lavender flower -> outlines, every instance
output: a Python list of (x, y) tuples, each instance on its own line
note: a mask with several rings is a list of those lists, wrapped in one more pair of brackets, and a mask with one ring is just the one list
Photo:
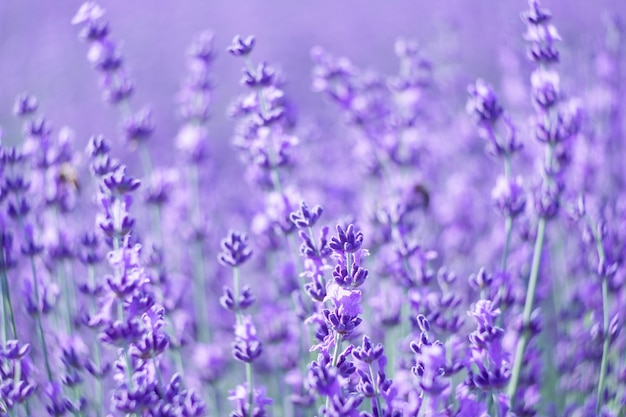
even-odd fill
[[(116, 123), (91, 105), (78, 72), (51, 81), (47, 67), (38, 68), (36, 86), (23, 85), (30, 71), (11, 50), (25, 49), (37, 56), (38, 44), (24, 44), (21, 27), (28, 27), (30, 39), (45, 26), (48, 49), (62, 69), (70, 63), (54, 34), (64, 32), (44, 6), (13, 32), (7, 50), (6, 83), (30, 90), (9, 104), (15, 119), (2, 119), (0, 151), (0, 415), (14, 417), (49, 415), (155, 417), (176, 416), (401, 417), (621, 416), (626, 406), (626, 334), (621, 330), (626, 302), (626, 212), (623, 157), (623, 28), (618, 8), (610, 6), (600, 34), (596, 7), (571, 4), (590, 18), (571, 20), (571, 11), (560, 10), (558, 31), (551, 14), (536, 0), (530, 0), (522, 18), (530, 68), (527, 83), (516, 45), (499, 46), (497, 68), (489, 65), (481, 37), (507, 39), (516, 32), (492, 20), (472, 37), (460, 29), (482, 24), (474, 13), (464, 13), (456, 25), (441, 25), (417, 39), (399, 38), (388, 48), (398, 69), (359, 67), (359, 49), (367, 45), (369, 55), (383, 56), (378, 44), (365, 36), (340, 46), (331, 30), (324, 39), (327, 48), (311, 48), (312, 88), (324, 101), (306, 100), (296, 71), (291, 86), (283, 69), (302, 68), (307, 62), (276, 61), (287, 42), (302, 52), (302, 40), (283, 26), (279, 38), (262, 28), (270, 43), (262, 46), (254, 36), (236, 36), (225, 50), (241, 67), (240, 73), (228, 73), (231, 63), (219, 60), (220, 31), (202, 30), (192, 39), (179, 66), (168, 53), (181, 39), (137, 43), (137, 35), (150, 36), (151, 10), (143, 10), (123, 44), (116, 37), (110, 16), (136, 16), (126, 7), (111, 7), (110, 14), (90, 0), (63, 22), (75, 24), (104, 101), (119, 112)], [(133, 58), (125, 53), (138, 45), (159, 45), (158, 80), (145, 78), (145, 65), (134, 74), (132, 60), (153, 63), (150, 48), (139, 48)], [(234, 125), (230, 146), (224, 141), (223, 101), (229, 99), (227, 79), (239, 81), (240, 94), (225, 111)], [(332, 24), (344, 11), (317, 5), (305, 16)], [(407, 19), (398, 14), (390, 30), (382, 13), (373, 20), (380, 35), (401, 29)], [(462, 50), (478, 50), (483, 78), (467, 78), (477, 70)], [(159, 23), (175, 29), (179, 14), (165, 10)], [(77, 129), (58, 125), (43, 112), (45, 105)], [(90, 130), (118, 134), (124, 149)], [(586, 43), (572, 43), (560, 35), (585, 32)], [(185, 25), (194, 27), (198, 14), (190, 2)], [(173, 95), (170, 71), (178, 67), (180, 83)], [(139, 96), (153, 100), (154, 107), (133, 104)], [(356, 20), (368, 13), (361, 7), (349, 10)], [(250, 235), (224, 228), (229, 224), (247, 228)], [(348, 50), (351, 58), (330, 54), (332, 49)], [(139, 93), (139, 74), (150, 88)], [(212, 8), (218, 20), (227, 9)], [(508, 3), (500, 12), (516, 15)], [(10, 8), (19, 18), (22, 4)], [(259, 8), (259, 22), (270, 22)], [(73, 108), (80, 101), (80, 121)]]

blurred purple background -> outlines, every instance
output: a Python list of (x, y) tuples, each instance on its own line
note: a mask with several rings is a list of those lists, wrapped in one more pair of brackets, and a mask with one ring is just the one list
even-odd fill
[[(150, 105), (154, 110), (160, 144), (172, 139), (177, 129), (175, 95), (185, 70), (184, 51), (194, 36), (204, 29), (214, 29), (220, 51), (224, 49), (235, 34), (255, 34), (258, 41), (257, 59), (264, 59), (283, 68), (288, 79), (287, 92), (293, 98), (304, 118), (314, 118), (325, 111), (320, 96), (311, 92), (309, 51), (313, 45), (321, 45), (334, 54), (348, 56), (356, 65), (389, 74), (398, 68), (392, 47), (397, 36), (416, 39), (433, 59), (435, 70), (443, 65), (454, 69), (458, 77), (458, 103), (462, 107), (466, 83), (480, 76), (498, 85), (502, 66), (501, 51), (506, 48), (522, 55), (525, 47), (522, 38), (524, 28), (518, 13), (527, 6), (525, 0), (447, 0), (443, 1), (399, 0), (382, 1), (332, 0), (301, 1), (295, 0), (220, 1), (196, 0), (118, 0), (102, 1), (115, 39), (122, 42), (127, 67), (138, 86), (133, 106)], [(95, 74), (85, 57), (87, 47), (77, 39), (78, 28), (69, 24), (81, 1), (0, 0), (0, 125), (5, 131), (5, 142), (15, 142), (21, 125), (11, 116), (12, 101), (19, 92), (28, 91), (40, 97), (41, 107), (56, 127), (67, 125), (75, 129), (80, 145), (92, 133), (103, 133), (112, 139), (117, 136), (119, 114), (102, 101)], [(544, 5), (552, 10), (564, 41), (563, 60), (568, 72), (586, 70), (567, 67), (574, 54), (577, 62), (589, 62), (590, 54), (603, 37), (603, 17), (612, 12), (625, 17), (626, 2), (622, 0), (545, 0)], [(225, 112), (232, 98), (239, 93), (240, 62), (222, 52), (217, 61), (215, 77), (218, 85), (211, 128), (214, 140), (227, 144), (233, 129)]]

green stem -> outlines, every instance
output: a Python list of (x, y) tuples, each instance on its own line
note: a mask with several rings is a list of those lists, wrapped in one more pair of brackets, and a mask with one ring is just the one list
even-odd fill
[[(596, 414), (599, 415), (602, 403), (602, 399), (606, 384), (606, 380), (608, 367), (610, 340), (609, 333), (609, 295), (608, 280), (606, 274), (602, 275), (602, 293), (603, 315), (603, 344), (602, 355), (596, 400)], [(605, 264), (606, 260), (606, 256), (601, 238), (594, 224), (589, 216), (585, 216), (587, 222), (593, 235), (600, 264)]]
[[(210, 328), (207, 318), (208, 312), (206, 304), (205, 289), (205, 278), (206, 274), (205, 270), (203, 246), (200, 238), (196, 237), (193, 242), (192, 247), (192, 266), (194, 291), (193, 292), (194, 306), (198, 323), (198, 335), (199, 341), (207, 343), (211, 340)], [(188, 171), (188, 176), (189, 186), (191, 189), (193, 197), (193, 217), (196, 221), (200, 222), (200, 194), (198, 166), (192, 163)]]
[[(342, 340), (342, 334), (336, 332), (335, 337), (335, 345), (331, 364), (332, 364), (333, 367), (336, 367), (339, 355), (340, 347)], [(325, 406), (326, 414), (329, 406), (330, 401), (330, 397), (326, 398)]]
[(379, 388), (375, 377), (372, 365), (371, 366), (371, 362), (369, 365), (369, 369), (370, 377), (371, 378), (374, 389), (375, 399), (375, 404), (377, 411), (378, 412), (374, 415), (382, 415), (382, 410), (380, 400)]
[(337, 333), (335, 337), (335, 344), (333, 356), (332, 361), (332, 367), (336, 367), (339, 355), (340, 348), (342, 341), (342, 334), (338, 333)]
[(192, 248), (194, 252), (193, 259), (193, 281), (194, 289), (193, 293), (194, 305), (198, 322), (198, 337), (200, 342), (208, 343), (211, 339), (209, 326), (207, 322), (207, 317), (208, 313), (205, 301), (206, 300), (205, 291), (205, 283), (204, 279), (205, 275), (203, 250), (202, 243), (199, 239), (195, 239), (192, 245)]
[[(0, 277), (1, 281), (2, 301), (4, 317), (3, 318), (5, 334), (4, 342), (11, 337), (17, 339), (18, 337), (16, 328), (15, 319), (10, 290), (6, 267), (6, 259), (4, 247), (4, 235), (0, 233)], [(12, 333), (8, 332), (11, 328)]]
[(242, 315), (239, 307), (240, 289), (239, 268), (234, 266), (233, 271), (233, 288), (235, 307), (236, 323), (241, 325), (242, 321)]
[(428, 416), (428, 412), (426, 410), (429, 406), (430, 401), (430, 397), (428, 396), (424, 396), (422, 403), (419, 410), (419, 416), (424, 416), (424, 417)]
[(500, 417), (500, 410), (498, 404), (497, 397), (495, 393), (492, 393), (491, 396), (494, 406), (495, 417)]
[(505, 244), (502, 257), (501, 265), (501, 269), (503, 273), (506, 271), (509, 252), (510, 250), (510, 245), (512, 234), (512, 230), (513, 220), (511, 216), (507, 216), (505, 220), (505, 229), (506, 237)]
[(13, 338), (17, 339), (17, 333), (11, 298), (8, 285), (8, 280), (6, 276), (6, 272), (4, 270), (2, 276), (2, 282), (1, 284), (3, 301), (2, 299), (3, 309), (4, 335), (3, 342)]
[[(125, 365), (125, 373), (129, 391), (133, 391), (132, 372), (133, 372), (131, 368), (133, 367), (131, 359), (129, 355), (129, 350), (127, 345), (123, 345), (123, 357)], [(119, 299), (117, 305), (118, 318), (123, 322), (124, 320), (123, 300)], [(135, 413), (131, 413), (132, 417), (137, 415)]]
[(252, 411), (254, 406), (254, 393), (253, 391), (254, 385), (252, 367), (251, 363), (246, 362), (246, 376), (248, 388), (248, 395), (249, 415), (252, 415)]
[[(501, 263), (501, 270), (503, 274), (506, 273), (508, 258), (510, 250), (510, 245), (512, 236), (513, 224), (513, 218), (508, 214), (505, 219), (505, 245), (503, 251)], [(506, 178), (510, 180), (512, 173), (511, 175), (512, 168), (511, 157), (508, 153), (504, 157), (504, 173)], [(498, 289), (499, 295), (503, 294), (505, 290), (505, 283), (503, 282)], [(502, 315), (498, 319), (499, 325), (501, 325)]]
[(504, 173), (506, 178), (510, 178), (512, 175), (512, 169), (511, 156), (508, 154), (506, 154), (504, 158)]
[[(100, 374), (96, 375), (95, 403), (96, 415), (99, 417), (101, 416), (103, 399), (103, 386)], [(99, 343), (94, 343), (94, 362), (99, 373), (101, 364), (101, 352)], [(88, 275), (89, 283), (91, 288), (95, 288), (95, 270), (94, 266), (90, 264), (88, 267)], [(97, 308), (93, 299), (91, 299), (91, 305), (92, 315), (96, 310)]]
[(522, 333), (518, 342), (512, 371), (511, 380), (508, 387), (508, 393), (511, 406), (513, 405), (515, 396), (518, 388), (524, 353), (529, 341), (530, 335), (528, 327), (530, 323), (540, 268), (546, 228), (546, 218), (540, 218), (538, 225), (537, 232), (528, 286), (522, 320)]
[(39, 310), (39, 305), (40, 301), (39, 294), (39, 287), (36, 269), (33, 256), (29, 257), (30, 262), (35, 300), (37, 308), (36, 317), (36, 322), (39, 336), (44, 358), (46, 372), (49, 382), (53, 381), (52, 377), (52, 373), (49, 361), (47, 345), (45, 335), (41, 318), (41, 313)]
[(608, 283), (606, 277), (603, 277), (602, 286), (603, 312), (603, 323), (604, 327), (603, 336), (604, 338), (601, 363), (597, 394), (596, 414), (599, 415), (601, 404), (606, 383), (606, 379), (608, 367), (610, 340), (608, 332), (609, 324), (609, 308)]
[(141, 141), (139, 144), (139, 150), (142, 168), (145, 177), (149, 179), (152, 173), (153, 167), (151, 156), (145, 142)]
[(73, 329), (72, 320), (72, 310), (71, 303), (72, 295), (70, 294), (69, 285), (65, 271), (62, 265), (58, 265), (59, 281), (60, 279), (61, 285), (62, 293), (65, 299), (65, 309), (61, 312), (65, 316), (64, 320), (66, 324), (68, 334), (72, 334), (72, 327)]
[(156, 357), (153, 352), (152, 359), (153, 365), (155, 369), (155, 372), (157, 376), (157, 381), (159, 385), (159, 389), (164, 389), (165, 387), (163, 383), (163, 380), (161, 371)]

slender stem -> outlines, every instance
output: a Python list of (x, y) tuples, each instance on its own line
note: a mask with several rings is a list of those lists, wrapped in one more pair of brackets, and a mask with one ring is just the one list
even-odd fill
[[(125, 366), (124, 365), (125, 370), (125, 374), (128, 386), (128, 391), (133, 391), (133, 385), (132, 376), (133, 370), (131, 369), (133, 366), (129, 353), (128, 345), (125, 344), (122, 349), (123, 351), (123, 358)], [(124, 321), (125, 319), (124, 317), (123, 300), (118, 300), (117, 308), (118, 316), (119, 320)], [(135, 416), (137, 413), (132, 413), (131, 415)]]
[(606, 383), (606, 379), (608, 368), (610, 338), (608, 333), (609, 321), (609, 308), (608, 283), (606, 277), (603, 277), (602, 286), (603, 312), (603, 322), (604, 328), (603, 335), (604, 339), (603, 346), (599, 380), (598, 384), (596, 408), (596, 414), (599, 415)]
[(157, 360), (156, 356), (153, 352), (152, 356), (152, 360), (156, 375), (157, 375), (157, 381), (159, 385), (159, 389), (164, 389), (164, 387), (162, 375), (159, 364)]
[(419, 416), (423, 416), (425, 417), (429, 415), (427, 409), (430, 405), (430, 397), (428, 396), (424, 396), (421, 404), (419, 410)]
[(511, 378), (508, 388), (508, 393), (511, 406), (514, 402), (514, 398), (518, 388), (524, 352), (531, 336), (528, 327), (530, 323), (540, 268), (546, 228), (546, 219), (542, 217), (539, 221), (538, 226), (528, 286), (522, 320), (523, 331), (518, 342), (513, 366)]
[(72, 316), (73, 316), (72, 312), (71, 301), (72, 297), (70, 293), (68, 280), (64, 269), (62, 265), (57, 265), (60, 280), (61, 284), (62, 293), (65, 299), (65, 308), (62, 312), (65, 317), (64, 318), (67, 328), (68, 335), (72, 333)]
[[(103, 388), (102, 379), (100, 374), (101, 362), (101, 352), (99, 343), (94, 343), (94, 362), (98, 371), (98, 375), (95, 377), (96, 381), (95, 403), (96, 413), (97, 417), (101, 416), (102, 410), (101, 411), (103, 400)], [(95, 270), (94, 266), (90, 264), (88, 267), (88, 274), (89, 284), (91, 288), (95, 288)], [(96, 304), (92, 297), (91, 302), (91, 306), (92, 314), (97, 310)]]
[(150, 153), (145, 141), (141, 141), (138, 146), (139, 147), (139, 151), (143, 172), (148, 179), (151, 175), (153, 170), (153, 165)]
[[(596, 402), (596, 414), (599, 415), (602, 403), (603, 394), (605, 389), (608, 367), (610, 340), (609, 333), (609, 295), (608, 280), (606, 274), (602, 274), (602, 293), (603, 315), (603, 345), (599, 379), (598, 384)], [(606, 260), (606, 256), (602, 240), (593, 222), (589, 216), (585, 216), (587, 222), (593, 235), (600, 264), (605, 264)]]
[(194, 289), (193, 294), (194, 306), (198, 323), (198, 338), (200, 342), (209, 342), (211, 338), (209, 326), (207, 322), (207, 317), (208, 313), (206, 304), (205, 287), (205, 276), (203, 250), (202, 243), (199, 239), (195, 239), (192, 245), (192, 248), (194, 252), (193, 259), (193, 281)]
[[(342, 334), (336, 332), (335, 337), (335, 345), (331, 364), (332, 364), (333, 367), (336, 367), (339, 355), (340, 347), (342, 340)], [(325, 408), (326, 416), (328, 413), (328, 409), (330, 401), (330, 396), (326, 397)]]
[(510, 245), (512, 234), (512, 230), (513, 220), (510, 215), (505, 218), (505, 229), (506, 237), (505, 244), (502, 257), (501, 268), (502, 272), (506, 271), (509, 252), (510, 250)]
[(377, 411), (378, 412), (374, 414), (380, 416), (382, 415), (382, 410), (380, 401), (380, 397), (378, 384), (374, 374), (373, 368), (370, 362), (369, 367), (369, 371), (372, 382), (374, 389), (375, 399), (374, 403)]
[(335, 344), (333, 356), (332, 361), (332, 365), (334, 368), (337, 364), (340, 348), (342, 341), (342, 334), (338, 333), (337, 333), (335, 337)]
[(2, 332), (2, 339), (1, 339), (3, 348), (6, 344), (6, 341), (10, 339), (9, 332), (9, 319), (5, 317), (8, 315), (5, 300), (5, 295), (4, 284), (0, 285), (0, 296), (2, 297), (1, 301), (2, 305), (2, 310), (0, 310), (1, 315), (0, 316), (1, 323), (4, 324), (0, 328)]
[(246, 362), (246, 376), (248, 388), (248, 407), (249, 405), (248, 411), (249, 415), (252, 415), (254, 404), (254, 393), (253, 391), (254, 385), (252, 367), (251, 363)]
[(27, 398), (23, 404), (26, 414), (26, 416), (30, 416), (32, 415), (31, 412), (29, 401)]
[[(302, 359), (301, 364), (305, 369), (311, 355), (308, 349), (312, 344), (313, 337), (311, 326), (305, 326), (306, 330), (302, 330), (302, 334), (306, 333), (306, 339), (303, 337), (302, 343), (299, 343), (299, 349), (301, 353), (299, 357)], [(306, 314), (308, 314), (314, 309), (312, 305), (313, 303), (309, 298), (305, 290), (305, 276), (298, 271), (297, 272), (302, 300)], [(296, 262), (297, 254), (293, 249), (292, 236), (291, 234), (286, 236), (288, 247), (290, 257), (294, 265), (298, 265), (297, 260)], [(309, 226), (309, 233), (317, 254), (317, 250), (314, 238), (313, 229)]]
[(1, 281), (3, 311), (4, 333), (4, 342), (12, 338), (18, 339), (15, 321), (14, 312), (12, 304), (6, 271), (3, 270), (2, 275), (2, 283)]
[(37, 274), (33, 256), (29, 256), (30, 263), (33, 282), (34, 295), (37, 308), (36, 317), (36, 322), (43, 353), (47, 377), (50, 382), (53, 381), (52, 377), (52, 373), (49, 361), (47, 344), (42, 322), (41, 317), (41, 311), (39, 311), (39, 288)]
[(398, 340), (402, 338), (402, 335), (398, 329), (401, 329), (401, 326), (397, 325), (390, 328), (385, 328), (384, 342), (385, 350), (388, 359), (389, 367), (388, 369), (391, 368), (391, 374), (395, 373), (397, 366), (397, 346)]
[(234, 266), (233, 271), (233, 288), (235, 307), (235, 311), (237, 325), (242, 323), (241, 311), (239, 307), (240, 295), (240, 289), (239, 268)]
[[(13, 307), (11, 297), (6, 267), (6, 258), (4, 244), (4, 234), (0, 233), (0, 271), (1, 287), (3, 310), (4, 315), (3, 319), (5, 330), (5, 341), (12, 337), (16, 339), (18, 338)], [(9, 332), (9, 323), (11, 328), (12, 333)]]
[[(194, 288), (193, 295), (195, 312), (198, 323), (198, 337), (200, 342), (208, 342), (211, 340), (210, 327), (207, 320), (208, 316), (205, 293), (205, 279), (206, 275), (205, 268), (205, 263), (202, 240), (197, 236), (192, 243), (192, 276)], [(188, 176), (189, 186), (192, 192), (193, 199), (192, 203), (193, 219), (199, 222), (201, 214), (200, 199), (199, 173), (197, 164), (190, 164), (188, 172)]]
[(492, 397), (494, 404), (495, 417), (501, 417), (499, 405), (497, 396), (495, 392), (492, 392)]
[(510, 178), (512, 175), (512, 168), (511, 155), (507, 153), (504, 157), (504, 173), (506, 178)]
[(351, 275), (351, 258), (352, 254), (348, 253), (346, 255), (346, 266), (347, 274), (350, 275)]
[[(510, 245), (512, 236), (513, 224), (513, 218), (508, 214), (505, 219), (505, 245), (503, 251), (501, 263), (501, 272), (506, 274), (508, 258), (510, 250)], [(505, 154), (504, 159), (504, 174), (507, 179), (510, 179), (512, 175), (511, 173), (512, 169), (511, 157), (509, 154)], [(504, 293), (506, 284), (502, 282), (499, 287), (498, 292), (500, 296)], [(500, 325), (504, 315), (500, 315), (498, 319)], [(480, 292), (482, 294), (484, 290)]]

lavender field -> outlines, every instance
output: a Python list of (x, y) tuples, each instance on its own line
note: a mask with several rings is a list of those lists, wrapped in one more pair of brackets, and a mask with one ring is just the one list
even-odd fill
[(155, 417), (626, 417), (626, 188), (626, 4), (620, 0), (329, 1), (89, 1), (0, 0), (0, 416)]

